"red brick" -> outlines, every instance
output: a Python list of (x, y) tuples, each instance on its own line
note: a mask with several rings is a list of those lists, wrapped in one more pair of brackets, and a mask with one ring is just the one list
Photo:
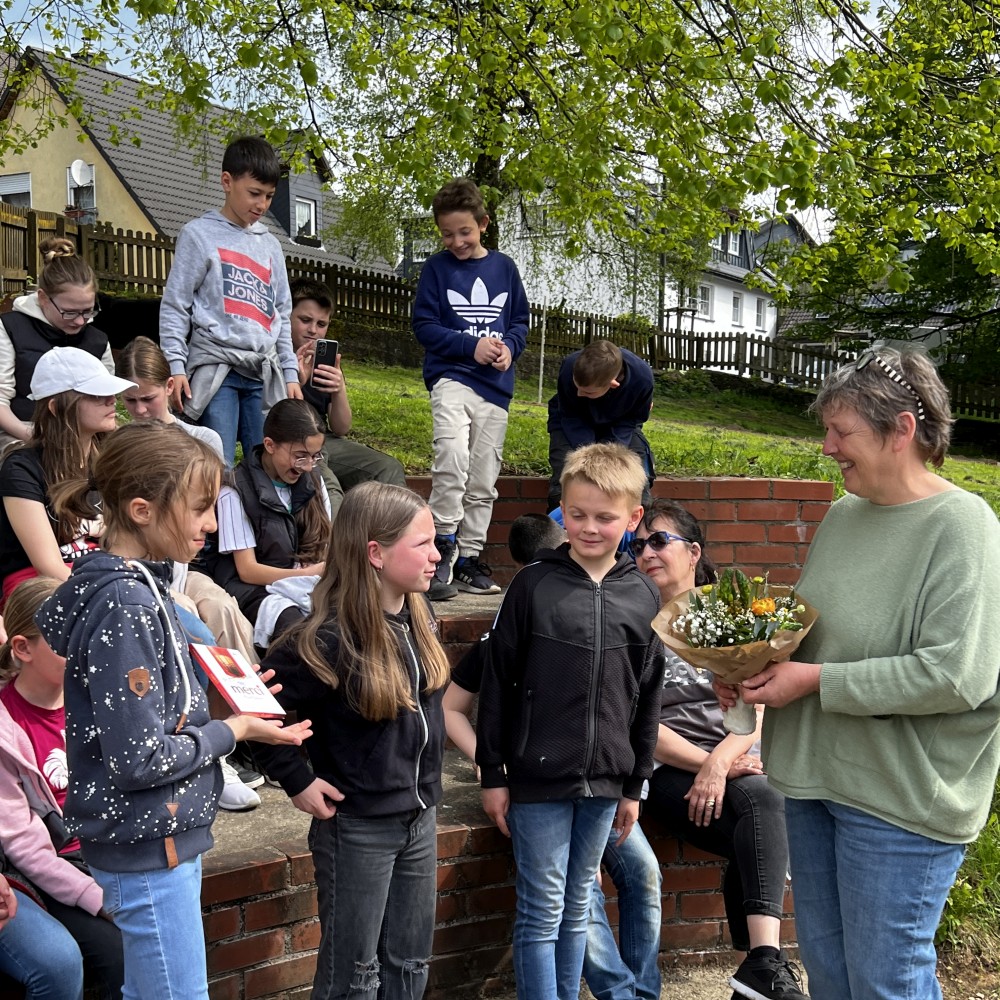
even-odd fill
[(799, 512), (799, 506), (796, 502), (784, 501), (746, 500), (738, 503), (738, 516), (733, 518), (742, 521), (773, 521), (788, 522), (796, 519)]
[(494, 503), (492, 517), (493, 521), (498, 522), (511, 522), (523, 513), (526, 513), (533, 508), (529, 505), (519, 500), (498, 500)]
[(285, 855), (271, 848), (259, 848), (254, 850), (232, 853), (217, 857), (209, 856), (204, 862), (201, 898), (203, 906), (218, 903), (227, 902), (276, 891), (285, 887), (289, 876), (289, 865)]
[(719, 478), (711, 480), (709, 487), (709, 498), (714, 499), (718, 498), (749, 499), (769, 499), (772, 495), (772, 480), (766, 479)]
[(771, 543), (808, 543), (815, 533), (816, 528), (815, 524), (798, 523), (800, 524), (771, 524), (767, 526), (767, 540)]
[(678, 861), (680, 852), (680, 843), (672, 837), (661, 835), (656, 835), (656, 830), (651, 836), (647, 828), (652, 827), (652, 823), (647, 824), (646, 817), (641, 824), (649, 839), (657, 858), (661, 864), (672, 864)]
[(431, 481), (429, 476), (406, 476), (406, 482), (408, 487), (416, 492), (425, 499), (429, 498), (431, 487)]
[(691, 923), (680, 923), (664, 926), (661, 933), (661, 949), (671, 952), (688, 948), (695, 948), (718, 947), (723, 942), (723, 923), (711, 921), (700, 921)]
[(442, 643), (463, 642), (477, 642), (490, 627), (494, 616), (488, 614), (470, 614), (448, 617), (443, 615), (439, 620), (439, 635)]
[(519, 499), (521, 483), (520, 477), (506, 476), (500, 476), (496, 482), (496, 487), (499, 500), (504, 500)]
[[(484, 979), (510, 969), (511, 963), (510, 946), (504, 946), (481, 949), (432, 958), (429, 973), (429, 988), (436, 989), (480, 982)], [(449, 994), (454, 996), (455, 992)]]
[(832, 482), (816, 481), (782, 480), (774, 480), (773, 487), (773, 499), (791, 499), (822, 501), (831, 502), (833, 497), (834, 487)]
[(439, 824), (437, 828), (437, 858), (440, 859), (457, 857), (463, 854), (469, 837), (469, 827), (463, 824), (457, 824), (445, 825)]
[(520, 480), (520, 494), (523, 498), (528, 499), (542, 501), (534, 508), (541, 513), (546, 513), (546, 510), (549, 484), (548, 480), (543, 478), (525, 477)]
[(730, 543), (718, 543), (712, 542), (710, 552), (713, 559), (719, 567), (726, 567), (734, 564), (734, 546)]
[(684, 501), (691, 500), (705, 500), (708, 496), (709, 479), (681, 479), (657, 478), (653, 485), (652, 492), (653, 496)]
[(802, 503), (799, 515), (800, 519), (804, 521), (812, 521), (819, 522), (824, 518), (829, 509), (829, 505), (824, 503)]
[(472, 922), (451, 925), (447, 927), (438, 927), (434, 934), (433, 955), (446, 954), (471, 950), (477, 947), (493, 945), (504, 945), (509, 942), (512, 922), (511, 914)]
[(289, 952), (295, 953), (315, 950), (320, 946), (321, 928), (318, 918), (308, 921), (303, 921), (292, 925), (289, 943)]
[(210, 943), (234, 936), (240, 930), (240, 910), (238, 906), (214, 910), (203, 914), (203, 923), (206, 942)]
[(735, 550), (735, 562), (740, 564), (751, 562), (765, 565), (774, 563), (788, 565), (797, 562), (797, 551), (795, 546), (789, 545), (736, 545)]
[(466, 916), (466, 905), (467, 894), (463, 892), (451, 892), (449, 893), (438, 893), (436, 899), (435, 924), (446, 923)]
[(513, 885), (480, 888), (469, 891), (466, 897), (466, 906), (469, 916), (484, 915), (502, 912), (514, 912), (516, 905), (516, 892)]
[(786, 567), (782, 566), (769, 567), (768, 572), (768, 578), (771, 583), (793, 586), (796, 585), (801, 575), (801, 560), (797, 559), (795, 565)]
[(721, 866), (723, 863), (719, 856), (703, 850), (688, 843), (682, 843), (681, 848), (681, 857), (685, 863), (692, 863), (711, 862)]
[(235, 941), (215, 945), (207, 949), (208, 971), (210, 975), (218, 973), (248, 968), (270, 959), (276, 958), (285, 953), (285, 936), (284, 929), (274, 929), (265, 933), (243, 937)]
[(315, 956), (293, 956), (272, 964), (248, 971), (245, 975), (245, 999), (251, 1000), (306, 984), (311, 982), (315, 974), (316, 960)]
[(245, 925), (247, 931), (255, 931), (287, 924), (309, 917), (315, 916), (317, 912), (317, 894), (315, 888), (306, 888), (290, 893), (247, 902), (245, 906)]
[(708, 918), (720, 919), (725, 917), (725, 906), (723, 896), (719, 893), (698, 893), (686, 892), (679, 895), (680, 917), (684, 920), (700, 920)]
[(488, 885), (505, 881), (510, 877), (512, 859), (505, 856), (471, 861), (466, 861), (448, 865), (439, 865), (437, 871), (437, 885), (439, 890)]
[(209, 994), (210, 1000), (241, 1000), (242, 988), (242, 976), (238, 974), (218, 979), (209, 984)]
[(745, 523), (738, 523), (729, 524), (721, 523), (707, 525), (707, 541), (713, 544), (717, 542), (740, 542), (745, 543), (764, 542), (766, 537), (765, 525), (757, 523)]
[(719, 890), (722, 882), (722, 871), (718, 865), (700, 865), (679, 867), (669, 866), (663, 871), (663, 885), (666, 889), (680, 892), (686, 890)]
[(510, 840), (501, 833), (497, 827), (487, 821), (484, 815), (481, 826), (473, 826), (471, 830), (467, 850), (468, 854), (484, 854), (510, 851)]
[(703, 513), (696, 512), (694, 505), (685, 505), (699, 520), (710, 521), (735, 521), (737, 517), (737, 505), (729, 501), (713, 501), (699, 506)]

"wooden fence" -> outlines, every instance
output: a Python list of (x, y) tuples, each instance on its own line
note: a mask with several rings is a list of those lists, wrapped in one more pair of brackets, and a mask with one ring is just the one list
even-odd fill
[[(596, 339), (609, 339), (648, 360), (655, 370), (711, 369), (806, 388), (816, 388), (830, 371), (853, 356), (845, 352), (784, 342), (740, 331), (709, 333), (675, 330), (656, 331), (647, 323), (564, 309), (547, 311), (532, 303), (529, 347), (551, 359), (561, 357)], [(23, 293), (40, 268), (38, 246), (48, 235), (64, 235), (77, 239), (81, 255), (92, 264), (105, 292), (160, 296), (172, 262), (174, 241), (164, 236), (114, 229), (111, 225), (81, 226), (63, 216), (0, 204), (0, 299)], [(331, 329), (339, 336), (389, 362), (411, 363), (415, 352), (399, 354), (398, 345), (404, 341), (408, 346), (414, 285), (394, 275), (288, 255), (286, 263), (290, 279), (308, 277), (330, 287), (334, 301)], [(1000, 419), (1000, 386), (951, 384), (950, 388), (955, 414)]]

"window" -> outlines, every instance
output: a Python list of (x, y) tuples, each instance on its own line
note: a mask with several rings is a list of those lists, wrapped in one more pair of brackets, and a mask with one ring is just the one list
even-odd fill
[(755, 325), (758, 330), (762, 330), (766, 329), (766, 300), (762, 297), (756, 297), (756, 310)]
[(75, 219), (80, 225), (94, 225), (97, 220), (97, 211), (94, 164), (87, 164), (89, 171), (89, 179), (82, 183), (73, 177), (71, 168), (67, 168), (67, 216)]
[(712, 289), (710, 285), (706, 284), (700, 284), (691, 288), (688, 295), (688, 308), (693, 309), (698, 317), (707, 319), (711, 319), (712, 309)]
[(316, 201), (295, 197), (295, 239), (302, 237), (316, 238)]
[(740, 235), (738, 231), (730, 231), (728, 234), (728, 253), (731, 255), (739, 255), (740, 251)]
[(724, 234), (717, 234), (712, 239), (710, 243), (711, 248), (715, 250), (722, 251), (724, 250)]
[(0, 177), (0, 201), (10, 205), (27, 208), (31, 208), (31, 173), (18, 173)]
[(741, 293), (733, 293), (732, 298), (732, 323), (738, 326), (742, 325), (743, 317), (743, 297)]

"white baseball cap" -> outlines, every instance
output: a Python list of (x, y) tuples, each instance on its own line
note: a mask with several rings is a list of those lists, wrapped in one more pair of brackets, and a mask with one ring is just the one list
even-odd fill
[(137, 385), (133, 382), (110, 374), (100, 360), (84, 350), (73, 347), (55, 347), (40, 356), (31, 379), (29, 399), (35, 401), (45, 399), (69, 390), (74, 390), (87, 395), (100, 396), (116, 395)]

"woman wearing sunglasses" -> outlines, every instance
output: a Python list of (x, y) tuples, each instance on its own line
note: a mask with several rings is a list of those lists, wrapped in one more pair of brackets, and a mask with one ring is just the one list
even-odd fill
[(99, 311), (97, 303), (97, 279), (90, 265), (77, 256), (74, 241), (64, 238), (52, 238), (42, 242), (39, 249), (44, 265), (38, 279), (38, 291), (15, 298), (12, 311), (0, 317), (0, 452), (14, 441), (27, 441), (31, 434), (31, 421), (34, 405), (29, 397), (31, 380), (37, 360), (52, 347), (72, 346), (81, 349), (102, 361), (110, 374), (114, 376), (114, 364), (107, 336), (91, 324)]
[[(879, 349), (832, 373), (812, 404), (827, 429), (822, 452), (840, 465), (847, 494), (830, 508), (812, 543), (797, 590), (820, 610), (819, 619), (796, 653), (800, 661), (775, 663), (742, 685), (745, 699), (769, 706), (764, 723), (764, 747), (770, 783), (784, 793), (799, 946), (814, 1000), (940, 999), (933, 937), (967, 843), (975, 838), (988, 817), (1000, 755), (1000, 626), (994, 585), (1000, 560), (1000, 524), (986, 502), (937, 476), (949, 442), (952, 422), (947, 391), (929, 360), (921, 353)], [(733, 701), (734, 689), (719, 688), (724, 704)]]
[[(804, 996), (795, 969), (780, 950), (780, 924), (788, 860), (782, 797), (770, 787), (754, 747), (760, 733), (740, 737), (725, 732), (719, 703), (710, 679), (665, 648), (666, 657), (656, 758), (645, 813), (659, 820), (685, 842), (728, 860), (723, 886), (726, 915), (734, 949), (749, 953), (730, 981), (736, 996), (767, 1000), (801, 1000)], [(671, 500), (655, 499), (647, 510), (631, 544), (639, 568), (657, 587), (664, 604), (700, 585), (714, 582), (717, 567), (707, 554), (701, 525), (686, 509)]]

